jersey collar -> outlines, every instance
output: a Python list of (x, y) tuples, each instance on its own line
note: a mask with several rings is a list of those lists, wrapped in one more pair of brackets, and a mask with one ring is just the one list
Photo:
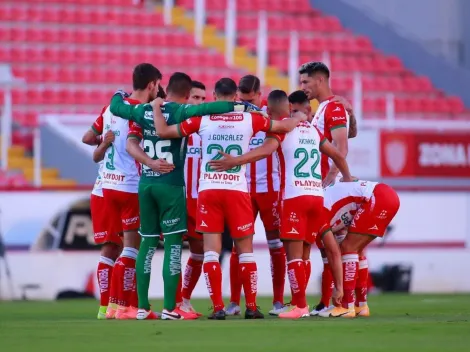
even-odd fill
[(141, 104), (141, 102), (139, 100), (128, 98), (123, 99), (128, 102), (132, 105), (134, 105)]

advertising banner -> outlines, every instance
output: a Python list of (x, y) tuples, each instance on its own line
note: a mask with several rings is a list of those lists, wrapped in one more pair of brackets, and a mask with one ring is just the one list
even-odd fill
[(470, 177), (470, 137), (468, 133), (452, 133), (446, 132), (440, 133), (436, 132), (428, 133), (393, 131), (394, 132), (382, 131), (380, 138), (380, 168), (382, 177), (454, 177), (459, 178), (466, 177)]

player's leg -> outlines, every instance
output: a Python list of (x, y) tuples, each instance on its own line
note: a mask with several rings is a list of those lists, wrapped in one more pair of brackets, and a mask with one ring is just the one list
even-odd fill
[(355, 292), (355, 307), (356, 315), (363, 316), (369, 316), (369, 311), (367, 303), (368, 280), (369, 278), (368, 262), (364, 252), (362, 249), (359, 254), (359, 258), (358, 275), (356, 283)]
[(257, 194), (259, 213), (265, 229), (267, 242), (269, 247), (271, 266), (271, 271), (273, 290), (273, 309), (268, 313), (271, 315), (277, 315), (289, 309), (284, 304), (284, 291), (286, 271), (286, 257), (284, 248), (282, 242), (279, 237), (279, 194), (274, 192), (271, 193), (261, 193)]
[(120, 264), (123, 268), (122, 287), (120, 294), (122, 302), (121, 308), (116, 312), (116, 319), (135, 319), (137, 315), (137, 308), (138, 302), (136, 288), (136, 273), (135, 269), (138, 252), (140, 245), (140, 236), (138, 232), (140, 224), (138, 193), (121, 192), (117, 192), (119, 203), (123, 232), (123, 249), (119, 258)]
[(151, 311), (149, 299), (149, 290), (152, 267), (152, 259), (158, 247), (161, 230), (157, 214), (159, 214), (158, 205), (154, 200), (152, 194), (152, 185), (139, 184), (139, 192), (138, 192), (140, 212), (140, 229), (141, 241), (138, 255), (136, 263), (136, 271), (138, 302), (138, 307), (137, 320), (156, 319), (158, 318), (157, 314)]
[[(200, 277), (202, 272), (202, 268), (204, 257), (204, 250), (203, 246), (202, 235), (195, 233), (195, 228), (193, 228), (193, 234), (188, 236), (189, 246), (190, 252), (190, 256), (186, 265), (182, 283), (182, 303), (183, 309), (194, 313), (201, 317), (201, 314), (196, 312), (192, 306), (190, 302), (191, 296), (194, 289)], [(194, 238), (197, 234), (201, 239)]]
[(311, 315), (313, 316), (317, 315), (321, 312), (326, 310), (330, 307), (330, 303), (331, 299), (333, 293), (334, 285), (333, 277), (324, 246), (321, 239), (321, 236), (317, 236), (316, 243), (320, 253), (322, 260), (323, 264), (323, 268), (321, 280), (321, 298), (319, 304), (312, 310)]
[(109, 302), (111, 287), (111, 281), (114, 264), (122, 249), (122, 241), (118, 236), (117, 243), (109, 242), (107, 227), (104, 197), (91, 194), (90, 207), (95, 244), (101, 245), (100, 256), (96, 272), (98, 283), (100, 290), (100, 306), (97, 318), (100, 319), (106, 319), (106, 313)]
[(264, 318), (263, 314), (258, 310), (256, 302), (258, 274), (257, 271), (257, 265), (254, 257), (253, 248), (254, 222), (251, 199), (248, 193), (236, 191), (224, 191), (224, 216), (238, 253), (239, 253), (239, 278), (241, 282), (245, 296), (245, 302), (246, 308), (245, 315), (245, 319), (260, 319)]
[(160, 224), (164, 238), (163, 283), (164, 281), (164, 308), (162, 311), (162, 319), (167, 320), (189, 320), (196, 319), (197, 315), (193, 313), (184, 311), (176, 305), (176, 293), (178, 289), (181, 273), (181, 259), (183, 236), (187, 231), (187, 215), (185, 191), (184, 186), (177, 186), (165, 184), (156, 184), (152, 186), (154, 199), (158, 204)]
[(222, 244), (221, 234), (224, 229), (224, 216), (220, 198), (221, 191), (213, 190), (203, 190), (198, 195), (198, 209), (196, 215), (196, 231), (203, 235), (204, 258), (203, 268), (206, 284), (213, 307), (213, 311), (208, 319), (221, 320), (225, 320), (224, 302), (222, 296), (222, 272), (219, 260)]
[(310, 259), (311, 245), (309, 242), (305, 241), (303, 244), (303, 251), (302, 258), (304, 262), (306, 278), (306, 281), (307, 287), (309, 282), (311, 274), (311, 264)]

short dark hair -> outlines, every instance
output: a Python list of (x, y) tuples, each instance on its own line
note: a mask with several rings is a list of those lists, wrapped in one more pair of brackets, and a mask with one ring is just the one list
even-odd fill
[(253, 75), (246, 75), (241, 78), (239, 82), (238, 89), (241, 93), (246, 94), (248, 94), (252, 92), (259, 92), (260, 90), (261, 83), (259, 78)]
[(133, 75), (133, 90), (142, 90), (147, 87), (149, 83), (157, 81), (162, 79), (162, 75), (160, 71), (156, 67), (149, 63), (141, 63), (134, 68)]
[(201, 90), (206, 90), (206, 89), (205, 85), (201, 82), (197, 81), (192, 81), (192, 88), (203, 89)]
[(164, 88), (159, 84), (158, 88), (157, 97), (158, 98), (166, 99), (166, 94)]
[(303, 64), (299, 69), (299, 74), (308, 74), (306, 75), (311, 76), (314, 74), (319, 73), (324, 74), (328, 79), (330, 76), (330, 71), (326, 65), (322, 62), (317, 62), (313, 61)]
[(226, 97), (235, 95), (237, 92), (237, 87), (236, 83), (233, 79), (229, 78), (222, 78), (216, 82), (214, 91), (217, 96), (219, 96)]
[(170, 77), (169, 82), (167, 88), (167, 93), (171, 93), (177, 96), (181, 97), (185, 97), (189, 96), (192, 86), (192, 81), (189, 75), (181, 72), (174, 72)]
[(298, 90), (290, 94), (288, 98), (290, 103), (293, 104), (297, 103), (298, 104), (302, 104), (309, 103), (308, 97), (302, 90)]
[(268, 105), (281, 103), (282, 102), (289, 99), (285, 91), (281, 90), (274, 90), (270, 92), (267, 98), (268, 104)]

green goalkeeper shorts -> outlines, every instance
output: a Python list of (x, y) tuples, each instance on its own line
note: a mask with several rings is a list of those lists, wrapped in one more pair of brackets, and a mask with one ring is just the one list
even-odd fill
[(140, 233), (142, 237), (158, 236), (162, 233), (163, 235), (180, 234), (187, 231), (187, 216), (185, 187), (159, 183), (144, 184), (140, 182), (138, 191), (140, 214)]

